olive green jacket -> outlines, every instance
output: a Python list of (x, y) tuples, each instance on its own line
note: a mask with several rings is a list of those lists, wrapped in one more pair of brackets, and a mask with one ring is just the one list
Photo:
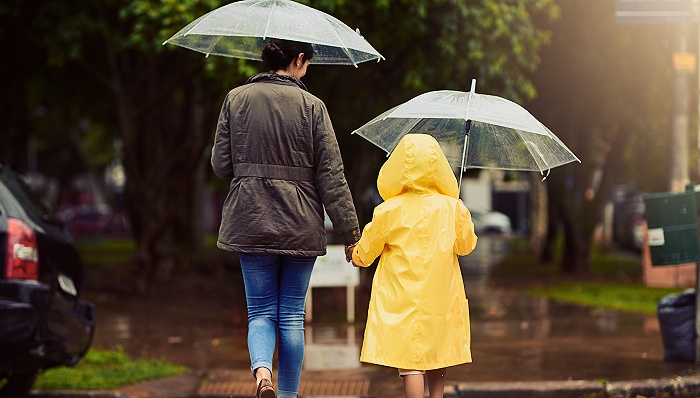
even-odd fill
[(250, 78), (246, 84), (230, 91), (226, 97), (220, 113), (211, 160), (212, 167), (217, 176), (231, 180), (229, 191), (224, 203), (217, 247), (231, 251), (249, 253), (267, 253), (306, 256), (324, 255), (326, 251), (326, 236), (324, 226), (324, 205), (336, 231), (346, 245), (359, 241), (360, 230), (352, 197), (345, 178), (342, 159), (335, 135), (325, 104), (309, 92), (299, 79), (270, 73), (262, 73)]

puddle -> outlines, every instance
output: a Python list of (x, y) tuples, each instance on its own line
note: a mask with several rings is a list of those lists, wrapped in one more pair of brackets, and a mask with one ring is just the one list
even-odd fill
[[(488, 286), (490, 269), (508, 250), (507, 241), (480, 239), (477, 251), (461, 261), (472, 318), (472, 347), (474, 363), (451, 368), (446, 375), (448, 380), (465, 382), (555, 380), (605, 380), (640, 379), (689, 374), (700, 370), (693, 364), (663, 364), (663, 348), (657, 318), (653, 316), (606, 311), (552, 302)], [(224, 275), (183, 285), (145, 300), (108, 291), (86, 291), (86, 297), (97, 304), (97, 327), (93, 346), (99, 348), (121, 347), (131, 356), (163, 359), (197, 369), (248, 369), (249, 363), (246, 342), (245, 303), (240, 272), (233, 271)], [(331, 322), (319, 314), (324, 311), (322, 303), (326, 303), (328, 312), (338, 310), (331, 303), (341, 302), (340, 307), (344, 308), (345, 288), (314, 289), (314, 321), (306, 327), (307, 350), (304, 366), (306, 370), (374, 369), (379, 377), (394, 377), (395, 370), (359, 363), (359, 354), (365, 327), (360, 321), (351, 326), (344, 322), (344, 313)], [(357, 294), (358, 308), (366, 308), (366, 294)]]

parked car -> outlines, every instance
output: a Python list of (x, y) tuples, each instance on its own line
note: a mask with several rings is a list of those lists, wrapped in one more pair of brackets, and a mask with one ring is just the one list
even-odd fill
[(474, 225), (476, 236), (493, 235), (509, 235), (512, 231), (512, 225), (509, 217), (505, 214), (500, 212), (477, 207), (469, 208)]
[(7, 167), (0, 165), (0, 397), (27, 397), (39, 371), (53, 367), (75, 365), (86, 353), (91, 343), (95, 326), (95, 309), (93, 304), (80, 299), (83, 282), (83, 264), (63, 223), (36, 198), (24, 178)]
[(130, 227), (125, 215), (121, 213), (117, 214), (107, 205), (91, 204), (82, 204), (69, 207), (57, 213), (58, 218), (65, 223), (67, 229), (75, 239), (87, 237), (122, 236), (127, 236), (130, 232)]

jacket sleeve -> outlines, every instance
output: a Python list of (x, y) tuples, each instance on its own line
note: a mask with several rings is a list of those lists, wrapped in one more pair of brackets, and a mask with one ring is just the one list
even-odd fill
[(469, 211), (461, 200), (456, 200), (456, 215), (455, 219), (456, 223), (455, 228), (456, 234), (456, 238), (454, 246), (454, 253), (461, 256), (471, 253), (475, 248), (477, 241), (477, 237), (474, 231), (474, 225)]
[(377, 257), (382, 253), (387, 242), (387, 234), (384, 225), (382, 213), (380, 207), (376, 207), (374, 212), (372, 221), (365, 226), (360, 240), (353, 250), (352, 260), (357, 266), (367, 267), (372, 264)]
[(212, 150), (211, 163), (214, 173), (221, 178), (231, 178), (234, 176), (233, 172), (231, 154), (231, 140), (229, 118), (230, 99), (227, 94), (221, 109), (218, 121), (214, 145)]
[(359, 223), (351, 194), (345, 176), (342, 158), (330, 118), (323, 102), (315, 105), (313, 124), (315, 181), (323, 204), (332, 222), (335, 231), (341, 238), (346, 246), (358, 241), (360, 237)]

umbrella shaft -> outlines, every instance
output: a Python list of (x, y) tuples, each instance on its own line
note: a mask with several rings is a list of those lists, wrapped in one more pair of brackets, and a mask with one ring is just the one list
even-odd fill
[(471, 124), (471, 120), (467, 120), (467, 122), (465, 128), (465, 138), (463, 150), (462, 164), (460, 168), (460, 177), (458, 181), (458, 191), (461, 192), (461, 185), (463, 173), (465, 166), (467, 152), (469, 137), (470, 128)]

